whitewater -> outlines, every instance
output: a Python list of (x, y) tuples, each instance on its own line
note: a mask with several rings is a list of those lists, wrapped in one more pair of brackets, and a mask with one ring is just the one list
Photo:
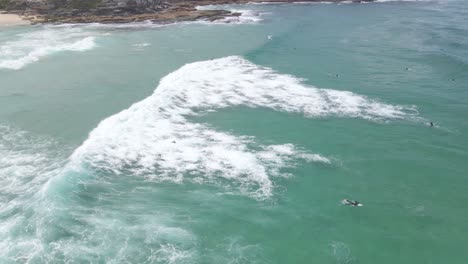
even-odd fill
[[(464, 250), (467, 214), (464, 208), (468, 150), (466, 87), (468, 29), (465, 1), (380, 1), (376, 3), (256, 4), (199, 7), (208, 9), (225, 8), (243, 13), (240, 17), (213, 22), (201, 21), (164, 25), (148, 22), (125, 24), (37, 25), (0, 29), (0, 263), (360, 263), (465, 263), (468, 257)], [(359, 208), (343, 205), (342, 199), (356, 200), (365, 205)]]
[[(328, 116), (363, 118), (376, 121), (409, 118), (414, 115), (414, 107), (392, 106), (350, 92), (316, 88), (302, 84), (302, 80), (289, 75), (281, 74), (270, 69), (256, 65), (240, 57), (233, 56), (188, 64), (162, 79), (153, 95), (123, 111), (104, 120), (92, 131), (82, 145), (65, 161), (42, 156), (52, 143), (35, 143), (38, 150), (9, 149), (10, 141), (23, 142), (24, 133), (5, 128), (8, 133), (4, 148), (7, 153), (1, 174), (7, 176), (4, 190), (15, 190), (13, 197), (2, 211), (23, 210), (27, 203), (35, 202), (38, 209), (29, 208), (28, 212), (42, 234), (45, 222), (58, 221), (57, 216), (68, 218), (72, 217), (74, 209), (56, 200), (57, 190), (75, 190), (78, 184), (103, 184), (103, 175), (130, 175), (154, 182), (170, 181), (181, 184), (188, 181), (197, 184), (214, 184), (231, 194), (236, 193), (262, 200), (271, 198), (274, 193), (275, 177), (289, 177), (281, 170), (294, 165), (296, 160), (329, 164), (333, 161), (319, 154), (311, 153), (292, 144), (270, 145), (257, 144), (252, 136), (239, 135), (218, 131), (207, 124), (193, 122), (191, 118), (217, 109), (240, 106), (269, 108), (276, 111), (296, 113), (308, 118), (316, 118)], [(16, 215), (5, 224), (3, 259), (19, 253), (22, 258), (53, 258), (69, 247), (73, 247), (75, 242), (67, 240), (55, 245), (52, 252), (42, 246), (44, 237), (21, 237), (25, 242), (13, 240), (11, 231), (25, 224), (20, 215)], [(193, 254), (167, 244), (158, 251), (158, 256), (168, 248), (170, 254)], [(21, 185), (21, 177), (32, 177), (31, 174), (40, 174), (34, 180)], [(91, 220), (98, 229), (104, 228), (98, 221), (104, 221), (101, 216)], [(189, 231), (182, 230), (182, 239), (192, 239)], [(101, 240), (95, 233), (85, 235), (86, 239)], [(179, 232), (172, 227), (158, 226), (157, 230), (170, 228), (167, 232)], [(44, 170), (37, 167), (38, 162)]]

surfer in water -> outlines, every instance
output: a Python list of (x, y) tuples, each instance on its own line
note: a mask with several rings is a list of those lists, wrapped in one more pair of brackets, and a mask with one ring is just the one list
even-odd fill
[(341, 202), (345, 205), (352, 206), (363, 206), (362, 204), (357, 201), (353, 201), (348, 199), (345, 199)]

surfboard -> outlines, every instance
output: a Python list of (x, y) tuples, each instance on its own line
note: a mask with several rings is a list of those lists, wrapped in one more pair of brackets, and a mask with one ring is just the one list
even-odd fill
[[(347, 199), (343, 199), (341, 202), (343, 205), (354, 206), (347, 201), (347, 200), (352, 201), (352, 200)], [(357, 204), (359, 205), (355, 205), (360, 207), (364, 205), (360, 203)]]

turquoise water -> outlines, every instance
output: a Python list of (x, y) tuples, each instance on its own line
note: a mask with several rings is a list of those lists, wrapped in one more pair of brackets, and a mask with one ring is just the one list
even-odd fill
[[(0, 263), (440, 263), (464, 263), (468, 262), (467, 243), (468, 129), (468, 7), (464, 0), (386, 2), (367, 4), (293, 4), (225, 6), (244, 13), (238, 21), (200, 22), (161, 26), (151, 24), (36, 26), (1, 28), (0, 38)], [(350, 207), (340, 204), (343, 198), (359, 200), (364, 207)]]

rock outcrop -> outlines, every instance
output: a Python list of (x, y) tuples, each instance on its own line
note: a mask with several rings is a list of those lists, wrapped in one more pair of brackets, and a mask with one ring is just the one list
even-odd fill
[[(0, 10), (4, 10), (8, 12), (20, 14), (34, 23), (89, 23), (93, 22), (106, 23), (122, 23), (148, 20), (158, 22), (191, 21), (200, 19), (211, 20), (215, 20), (229, 16), (237, 16), (240, 14), (222, 10), (197, 10), (196, 6), (200, 5), (217, 4), (226, 4), (256, 2), (266, 2), (263, 0), (0, 0)], [(291, 0), (265, 0), (271, 2), (295, 2)], [(353, 0), (357, 2), (365, 1), (368, 2), (374, 0)], [(340, 2), (345, 0), (330, 0), (336, 2)], [(322, 0), (304, 0), (313, 2)]]

